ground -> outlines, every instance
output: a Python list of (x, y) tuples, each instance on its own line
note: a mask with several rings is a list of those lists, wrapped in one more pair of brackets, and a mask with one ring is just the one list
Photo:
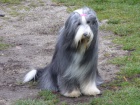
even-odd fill
[[(51, 60), (52, 56), (54, 52), (54, 47), (56, 43), (57, 38), (57, 34), (59, 30), (64, 24), (65, 21), (69, 15), (67, 11), (67, 7), (54, 3), (48, 0), (27, 0), (18, 5), (14, 5), (0, 4), (0, 9), (5, 12), (5, 17), (0, 17), (0, 38), (1, 42), (10, 45), (7, 49), (0, 50), (0, 105), (10, 105), (14, 101), (21, 99), (32, 98), (36, 97), (40, 90), (35, 87), (28, 84), (22, 84), (22, 81), (25, 74), (33, 68), (38, 68), (43, 67), (48, 64)], [(111, 32), (99, 31), (99, 32), (99, 59), (98, 68), (101, 75), (105, 83), (111, 81), (119, 70), (119, 67), (109, 63), (112, 58), (125, 55), (128, 52), (121, 50), (121, 46), (111, 43), (114, 36)], [(74, 103), (79, 102), (84, 102), (89, 99), (89, 97), (83, 96), (79, 98), (66, 98), (60, 95), (60, 99), (69, 103), (74, 102)], [(99, 24), (102, 25), (107, 23), (103, 22)], [(104, 90), (101, 88), (102, 92)]]

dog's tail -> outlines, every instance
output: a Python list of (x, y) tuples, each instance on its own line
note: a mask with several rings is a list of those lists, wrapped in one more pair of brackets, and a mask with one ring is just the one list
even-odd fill
[(42, 72), (42, 70), (38, 70), (34, 69), (30, 71), (25, 75), (25, 76), (23, 80), (23, 83), (27, 83), (27, 82), (31, 81), (35, 80), (33, 81), (37, 81), (40, 76)]

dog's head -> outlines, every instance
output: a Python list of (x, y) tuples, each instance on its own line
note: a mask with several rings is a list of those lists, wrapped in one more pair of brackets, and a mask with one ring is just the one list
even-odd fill
[(65, 25), (64, 29), (67, 41), (71, 41), (72, 46), (73, 46), (77, 48), (87, 49), (87, 48), (92, 44), (90, 43), (94, 41), (92, 40), (97, 38), (98, 26), (98, 20), (96, 16), (96, 13), (94, 11), (87, 7), (86, 7), (76, 10), (70, 14), (70, 15), (65, 24)]

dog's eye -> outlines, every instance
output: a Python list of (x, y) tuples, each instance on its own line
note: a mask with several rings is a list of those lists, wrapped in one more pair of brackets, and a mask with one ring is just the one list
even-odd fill
[(90, 21), (87, 21), (87, 24), (90, 24)]
[(95, 20), (91, 22), (93, 23), (91, 24), (94, 24), (98, 21)]
[(77, 26), (81, 25), (80, 21), (79, 23), (78, 21)]

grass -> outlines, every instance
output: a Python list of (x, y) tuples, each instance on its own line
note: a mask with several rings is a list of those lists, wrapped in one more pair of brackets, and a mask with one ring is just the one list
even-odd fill
[(9, 45), (8, 44), (0, 43), (0, 50), (3, 50), (9, 47)]
[(40, 93), (39, 91), (38, 99), (36, 99), (30, 100), (32, 99), (24, 100), (20, 100), (16, 101), (13, 105), (54, 105), (59, 102), (58, 97), (57, 99), (56, 94), (55, 96), (52, 92), (48, 91), (41, 91)]
[(9, 47), (11, 46), (8, 44), (6, 44), (2, 42), (3, 40), (3, 38), (0, 38), (0, 50), (3, 50), (8, 48)]
[(112, 91), (107, 91), (105, 92), (103, 97), (97, 98), (96, 98), (89, 103), (88, 105), (140, 105), (140, 99), (139, 101), (140, 97), (140, 96), (138, 92), (139, 90), (140, 92), (139, 88), (133, 87), (127, 87), (120, 90)]
[(21, 2), (23, 0), (0, 0), (0, 2), (5, 3), (17, 4)]

